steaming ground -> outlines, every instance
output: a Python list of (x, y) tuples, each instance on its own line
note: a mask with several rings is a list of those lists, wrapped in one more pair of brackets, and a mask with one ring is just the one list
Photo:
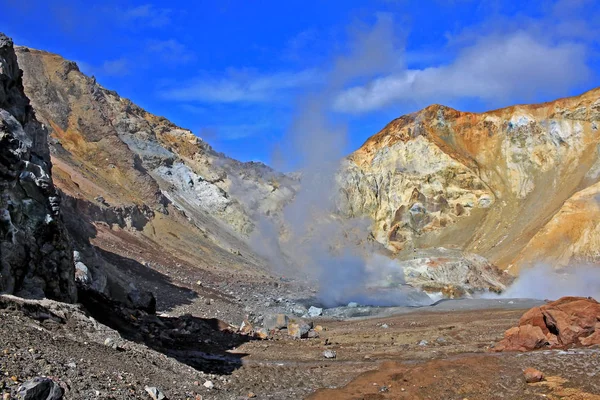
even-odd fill
[(493, 294), (487, 294), (482, 297), (489, 298), (516, 298), (547, 299), (554, 300), (564, 296), (574, 296), (591, 297), (596, 299), (600, 299), (600, 271), (597, 267), (583, 266), (574, 266), (558, 270), (546, 265), (539, 265), (529, 269), (523, 270), (515, 282), (499, 295)]

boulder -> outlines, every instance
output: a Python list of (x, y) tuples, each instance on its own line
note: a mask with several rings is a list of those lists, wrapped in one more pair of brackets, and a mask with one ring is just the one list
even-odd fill
[(536, 369), (532, 368), (526, 368), (523, 372), (525, 377), (526, 383), (536, 383), (542, 381), (544, 378), (544, 374), (540, 371)]
[(504, 338), (493, 350), (498, 351), (527, 351), (542, 348), (564, 348), (575, 345), (591, 346), (600, 343), (600, 303), (591, 298), (575, 297), (564, 297), (558, 300), (539, 307), (535, 307), (526, 312), (519, 320), (519, 325), (506, 331)]
[(310, 317), (314, 317), (321, 316), (323, 312), (323, 309), (318, 307), (312, 306), (308, 309), (307, 315)]
[(17, 391), (17, 399), (22, 400), (58, 400), (63, 399), (63, 389), (55, 382), (53, 380), (46, 377), (36, 377), (27, 381), (20, 386)]
[(268, 330), (277, 330), (285, 328), (288, 326), (289, 318), (284, 314), (270, 314), (265, 316), (263, 322), (263, 326)]
[(297, 339), (304, 338), (308, 338), (309, 331), (311, 330), (311, 325), (302, 320), (295, 321), (290, 321), (287, 326), (288, 334), (292, 337)]
[(496, 351), (528, 351), (538, 349), (546, 346), (549, 344), (548, 339), (540, 327), (528, 325), (523, 325), (525, 326), (514, 327), (506, 331), (504, 338), (493, 350)]

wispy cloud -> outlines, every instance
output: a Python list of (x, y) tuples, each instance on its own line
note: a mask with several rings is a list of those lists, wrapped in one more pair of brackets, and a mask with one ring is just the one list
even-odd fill
[(103, 76), (125, 76), (131, 74), (131, 66), (129, 61), (125, 58), (119, 58), (117, 59), (104, 61), (98, 65), (93, 65), (89, 63), (83, 61), (77, 60), (76, 62), (78, 66), (83, 73), (88, 75)]
[(147, 43), (146, 51), (150, 53), (158, 54), (163, 61), (173, 65), (185, 64), (195, 60), (196, 56), (192, 50), (180, 42), (174, 39), (169, 39), (165, 40), (152, 40)]
[(171, 24), (173, 11), (171, 9), (163, 8), (158, 8), (151, 4), (146, 4), (123, 10), (121, 15), (126, 22), (142, 24), (154, 28), (159, 28), (167, 26)]
[(268, 123), (264, 123), (258, 122), (259, 123), (254, 123), (234, 125), (221, 125), (204, 127), (200, 129), (200, 136), (207, 140), (233, 141), (263, 134), (273, 127)]
[(318, 40), (318, 32), (315, 28), (311, 28), (302, 31), (295, 35), (287, 41), (286, 45), (282, 53), (284, 59), (296, 61), (300, 61), (303, 57), (306, 51), (312, 47), (314, 47), (315, 42)]
[(106, 61), (101, 65), (100, 70), (103, 74), (113, 76), (124, 76), (130, 74), (130, 64), (127, 58), (120, 58), (118, 59)]
[(199, 106), (190, 104), (183, 104), (179, 107), (187, 112), (194, 114), (204, 114), (208, 112), (208, 109), (204, 107)]
[(580, 43), (572, 42), (551, 43), (539, 39), (524, 31), (520, 31), (507, 36), (493, 36), (481, 39), (474, 44), (461, 50), (453, 62), (437, 67), (418, 69), (409, 69), (375, 79), (365, 85), (352, 87), (343, 91), (334, 101), (334, 108), (339, 111), (354, 113), (367, 112), (397, 103), (422, 103), (446, 101), (461, 98), (476, 98), (484, 100), (508, 99), (514, 96), (531, 96), (539, 94), (560, 95), (573, 86), (585, 82), (591, 73), (586, 64), (586, 47)]
[(316, 69), (308, 69), (296, 72), (290, 71), (283, 71), (270, 74), (258, 74), (253, 71), (244, 69), (231, 69), (225, 76), (217, 77), (211, 76), (205, 73), (202, 77), (181, 84), (177, 87), (161, 91), (160, 94), (163, 98), (180, 101), (195, 101), (207, 103), (254, 103), (275, 102), (282, 97), (297, 89), (317, 83), (319, 79)]

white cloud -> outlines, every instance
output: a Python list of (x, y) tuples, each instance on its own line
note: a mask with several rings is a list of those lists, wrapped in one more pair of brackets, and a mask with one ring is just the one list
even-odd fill
[(257, 74), (244, 70), (232, 69), (225, 77), (211, 77), (201, 78), (184, 83), (174, 89), (164, 90), (160, 93), (164, 98), (181, 101), (196, 101), (210, 103), (243, 103), (270, 102), (275, 101), (285, 93), (317, 82), (318, 78), (315, 70), (309, 69), (297, 72), (279, 72), (271, 74)]
[(405, 70), (375, 79), (367, 84), (346, 89), (335, 98), (334, 107), (337, 111), (352, 113), (365, 112), (400, 103), (423, 103), (438, 102), (461, 98), (476, 98), (488, 101), (498, 99), (508, 99), (514, 96), (531, 96), (539, 94), (558, 95), (564, 94), (566, 90), (585, 81), (590, 75), (590, 71), (586, 64), (586, 47), (582, 44), (574, 42), (551, 43), (537, 38), (525, 31), (520, 31), (507, 35), (494, 35), (480, 39), (472, 45), (462, 49), (453, 62), (436, 67)]

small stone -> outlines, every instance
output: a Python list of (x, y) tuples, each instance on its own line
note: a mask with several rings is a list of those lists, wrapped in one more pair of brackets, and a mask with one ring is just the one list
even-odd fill
[(249, 392), (247, 396), (249, 398), (255, 398), (256, 396), (256, 394), (252, 392)]
[(526, 368), (523, 372), (525, 377), (526, 383), (534, 383), (542, 381), (544, 378), (544, 374), (540, 371), (536, 369), (532, 368)]
[(331, 350), (325, 350), (322, 354), (324, 358), (329, 359), (334, 359), (337, 357), (337, 353), (335, 351)]
[(212, 299), (210, 298), (206, 298), (204, 302), (207, 305), (211, 305), (212, 303)]
[(389, 327), (387, 324), (383, 324), (382, 323), (381, 328), (386, 329), (390, 328)]
[(323, 326), (319, 325), (316, 325), (314, 328), (314, 329), (316, 332), (320, 332), (325, 330)]
[(71, 362), (66, 365), (70, 368), (76, 368), (76, 364), (77, 363)]
[(389, 390), (390, 389), (386, 386), (381, 386), (383, 387), (380, 387), (379, 391), (382, 392), (388, 392)]
[(106, 340), (105, 338), (104, 345), (106, 346), (116, 350), (119, 348), (117, 341), (113, 338), (107, 338)]
[(310, 338), (318, 338), (319, 336), (318, 332), (313, 329), (312, 329), (308, 331), (307, 337)]
[(160, 390), (155, 387), (153, 387), (145, 386), (145, 390), (153, 400), (162, 400), (166, 399), (166, 397)]
[(36, 377), (27, 381), (20, 386), (17, 391), (17, 398), (24, 400), (35, 400), (39, 399), (48, 400), (59, 400), (63, 398), (63, 389), (55, 382), (51, 379), (44, 377)]
[(428, 341), (424, 340), (422, 340), (417, 344), (420, 346), (426, 346), (428, 345)]
[(347, 307), (352, 308), (356, 308), (360, 305), (359, 304), (355, 302), (352, 302), (348, 303)]
[(213, 389), (214, 387), (214, 383), (211, 381), (209, 380), (204, 382), (203, 386), (208, 389)]

